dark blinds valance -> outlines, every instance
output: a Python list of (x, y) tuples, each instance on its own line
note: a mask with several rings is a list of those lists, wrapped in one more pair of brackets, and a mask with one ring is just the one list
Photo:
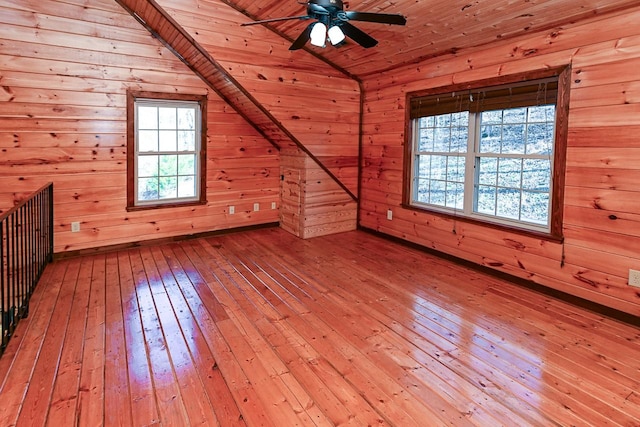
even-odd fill
[(557, 77), (543, 79), (499, 86), (415, 97), (410, 100), (410, 115), (411, 119), (463, 111), (477, 112), (539, 105), (556, 104), (558, 89), (558, 81)]

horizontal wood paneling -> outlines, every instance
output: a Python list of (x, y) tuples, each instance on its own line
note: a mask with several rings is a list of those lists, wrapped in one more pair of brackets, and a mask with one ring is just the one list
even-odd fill
[[(279, 122), (355, 196), (358, 192), (358, 166), (352, 159), (357, 159), (359, 140), (360, 89), (357, 82), (304, 51), (293, 52), (288, 50), (289, 42), (260, 26), (242, 28), (240, 24), (247, 21), (246, 17), (219, 0), (202, 1), (190, 0), (159, 0), (158, 4), (168, 12), (230, 74)], [(324, 156), (350, 159), (346, 162), (327, 162)]]
[[(483, 49), (465, 51), (371, 77), (364, 82), (366, 98), (363, 141), (364, 167), (362, 173), (361, 225), (371, 228), (486, 266), (640, 316), (640, 294), (627, 284), (628, 270), (640, 268), (640, 255), (636, 247), (640, 239), (640, 221), (639, 210), (640, 141), (638, 137), (640, 110), (636, 71), (640, 65), (640, 29), (631, 23), (640, 21), (640, 9), (636, 8), (627, 13), (600, 18), (564, 27), (562, 31), (538, 33), (528, 37), (493, 44)], [(412, 210), (406, 210), (401, 207), (405, 105), (404, 96), (406, 92), (554, 66), (572, 64), (564, 217), (564, 243), (550, 242)], [(393, 209), (393, 221), (386, 220), (387, 209)]]
[(281, 211), (280, 215), (281, 225), (284, 229), (299, 237), (308, 238), (354, 230), (357, 225), (357, 203), (347, 196), (326, 173), (307, 155), (300, 150), (288, 149), (281, 152), (281, 202)]
[[(55, 194), (55, 249), (59, 252), (273, 222), (278, 220), (277, 210), (271, 210), (271, 203), (279, 200), (279, 153), (169, 51), (156, 40), (114, 1), (28, 1), (14, 2), (0, 0), (0, 151), (0, 209), (6, 209), (47, 181), (53, 181)], [(132, 212), (126, 212), (126, 108), (125, 97), (127, 89), (208, 95), (208, 124), (207, 205)], [(80, 222), (81, 232), (71, 233), (69, 224), (74, 221)], [(228, 215), (228, 205), (235, 205), (235, 215)], [(253, 212), (253, 203), (260, 203), (261, 211)]]

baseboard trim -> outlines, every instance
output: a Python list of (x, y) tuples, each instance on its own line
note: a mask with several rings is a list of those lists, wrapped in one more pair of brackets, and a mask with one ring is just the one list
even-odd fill
[(280, 222), (269, 223), (231, 228), (185, 235), (181, 235), (169, 237), (111, 245), (104, 246), (57, 253), (54, 254), (54, 261), (64, 259), (81, 256), (99, 254), (121, 250), (162, 244), (201, 238), (209, 237), (226, 234), (242, 232), (260, 229), (278, 227)]
[(500, 271), (492, 269), (452, 255), (444, 253), (422, 245), (366, 227), (359, 226), (358, 229), (376, 236), (441, 258), (509, 282), (536, 292), (571, 304), (598, 314), (620, 321), (635, 327), (640, 327), (640, 317), (626, 312), (561, 291)]

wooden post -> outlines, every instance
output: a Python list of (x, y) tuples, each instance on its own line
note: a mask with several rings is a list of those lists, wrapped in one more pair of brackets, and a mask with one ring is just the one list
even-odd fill
[(280, 170), (281, 179), (280, 188), (281, 205), (280, 214), (280, 224), (283, 229), (301, 238), (308, 238), (354, 230), (356, 229), (357, 209), (357, 203), (336, 184), (307, 154), (297, 149), (285, 149), (280, 152), (281, 163)]

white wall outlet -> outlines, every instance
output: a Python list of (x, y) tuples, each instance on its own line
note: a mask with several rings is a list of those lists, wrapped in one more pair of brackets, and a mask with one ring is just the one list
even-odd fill
[(229, 206), (228, 210), (229, 214), (234, 214), (235, 212), (235, 206)]
[(276, 202), (272, 202), (271, 205), (271, 209), (276, 209), (277, 207), (277, 206)]
[(393, 218), (393, 212), (390, 208), (387, 212), (387, 220), (392, 220)]
[(631, 269), (629, 271), (628, 285), (640, 288), (640, 271)]
[(80, 222), (71, 222), (71, 231), (75, 233), (80, 231)]
[(259, 211), (260, 207), (259, 203), (254, 203), (253, 208), (254, 211)]

